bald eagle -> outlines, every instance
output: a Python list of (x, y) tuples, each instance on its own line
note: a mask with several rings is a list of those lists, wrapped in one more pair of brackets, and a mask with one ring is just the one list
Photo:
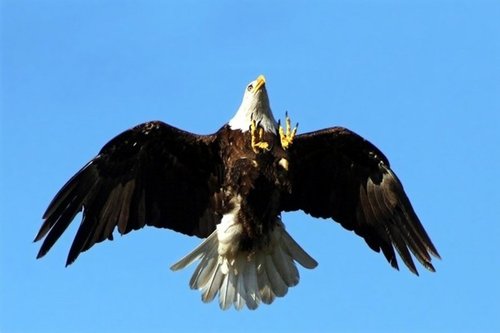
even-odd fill
[(121, 133), (106, 144), (99, 153), (69, 180), (55, 196), (43, 216), (44, 222), (34, 241), (44, 240), (37, 257), (44, 257), (79, 212), (83, 211), (82, 220), (70, 249), (66, 265), (73, 263), (82, 252), (107, 239), (112, 240), (115, 228), (123, 235), (146, 225), (168, 229), (205, 239), (200, 245), (171, 267), (175, 272), (198, 260), (199, 262), (190, 281), (190, 288), (201, 290), (203, 302), (210, 302), (218, 295), (220, 308), (255, 309), (261, 303), (270, 304), (275, 298), (284, 296), (289, 288), (299, 283), (299, 273), (295, 263), (312, 270), (318, 264), (289, 234), (281, 220), (281, 212), (301, 210), (317, 218), (331, 218), (363, 238), (371, 249), (382, 253), (394, 268), (399, 268), (394, 249), (412, 273), (418, 274), (411, 254), (428, 270), (433, 271), (432, 256), (439, 258), (439, 254), (420, 222), (401, 184), (383, 153), (372, 144), (346, 128), (334, 127), (304, 134), (297, 135), (287, 115), (284, 128), (273, 118), (268, 97), (265, 78), (261, 75), (246, 86), (242, 102), (234, 117), (213, 135), (198, 135), (181, 130), (160, 121), (147, 122)]

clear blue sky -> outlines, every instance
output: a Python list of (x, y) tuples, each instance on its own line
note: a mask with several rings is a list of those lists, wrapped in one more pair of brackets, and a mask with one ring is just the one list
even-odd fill
[[(434, 331), (500, 331), (500, 191), (500, 1), (279, 1), (44, 1), (4, 0), (1, 4), (1, 39), (0, 332), (211, 332), (376, 331), (391, 332)], [(436, 261), (437, 274), (420, 269), (421, 277), (392, 269), (381, 255), (371, 251), (360, 238), (331, 221), (315, 220), (301, 213), (285, 214), (283, 218), (292, 236), (320, 263), (314, 271), (301, 270), (301, 282), (284, 297), (255, 311), (220, 311), (217, 302), (202, 304), (199, 293), (187, 287), (194, 267), (175, 273), (168, 268), (200, 241), (166, 230), (148, 228), (93, 247), (68, 268), (63, 265), (79, 221), (75, 221), (45, 259), (34, 260), (40, 244), (31, 243), (41, 223), (41, 215), (57, 190), (113, 136), (141, 122), (157, 119), (196, 133), (213, 133), (231, 117), (239, 104), (245, 85), (262, 73), (267, 77), (271, 102), (276, 118), (283, 118), (286, 109), (303, 132), (335, 125), (345, 126), (368, 138), (386, 153), (444, 260)]]

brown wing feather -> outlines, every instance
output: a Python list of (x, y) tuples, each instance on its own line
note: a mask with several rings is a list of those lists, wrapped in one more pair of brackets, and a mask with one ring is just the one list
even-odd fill
[(344, 128), (336, 127), (300, 135), (296, 137), (290, 149), (290, 171), (292, 182), (292, 193), (283, 199), (283, 211), (303, 210), (314, 217), (332, 218), (348, 229), (363, 237), (369, 246), (377, 252), (382, 251), (392, 267), (398, 268), (394, 248), (411, 271), (418, 274), (410, 252), (429, 270), (434, 271), (431, 261), (431, 255), (439, 257), (438, 253), (420, 222), (411, 205), (399, 180), (390, 168), (387, 158), (373, 145), (358, 135)]
[(44, 222), (34, 241), (41, 240), (46, 236), (38, 254), (38, 259), (47, 253), (78, 213), (83, 210), (83, 217), (68, 256), (67, 265), (72, 263), (80, 253), (88, 249), (96, 243), (112, 238), (116, 226), (122, 235), (147, 225), (174, 230), (185, 234), (206, 237), (213, 231), (220, 218), (216, 213), (222, 164), (218, 154), (216, 135), (200, 136), (183, 131), (161, 122), (149, 122), (135, 127), (118, 135), (103, 147), (99, 154), (66, 183), (53, 199), (43, 217)]

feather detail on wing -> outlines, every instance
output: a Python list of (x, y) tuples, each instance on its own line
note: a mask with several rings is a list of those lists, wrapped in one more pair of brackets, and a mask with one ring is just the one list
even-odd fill
[(220, 185), (220, 176), (222, 165), (217, 154), (216, 135), (200, 136), (183, 131), (161, 122), (157, 121), (142, 124), (122, 133), (106, 144), (95, 158), (88, 163), (64, 185), (52, 201), (43, 216), (44, 222), (34, 241), (45, 238), (38, 255), (38, 259), (46, 254), (72, 221), (78, 212), (83, 211), (83, 217), (68, 256), (67, 265), (71, 264), (81, 252), (106, 239), (112, 239), (115, 226), (122, 235), (147, 225), (174, 230), (185, 234), (206, 237), (212, 232), (220, 219), (215, 213)]

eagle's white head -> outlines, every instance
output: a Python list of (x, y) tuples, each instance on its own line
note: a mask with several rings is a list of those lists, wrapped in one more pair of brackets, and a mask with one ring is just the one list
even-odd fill
[(260, 75), (257, 79), (251, 82), (246, 86), (242, 102), (234, 117), (229, 121), (229, 125), (232, 130), (236, 130), (238, 129), (244, 132), (248, 131), (252, 120), (254, 120), (267, 132), (276, 132), (278, 128), (278, 125), (272, 113), (267, 92), (265, 85), (266, 81), (264, 76)]

